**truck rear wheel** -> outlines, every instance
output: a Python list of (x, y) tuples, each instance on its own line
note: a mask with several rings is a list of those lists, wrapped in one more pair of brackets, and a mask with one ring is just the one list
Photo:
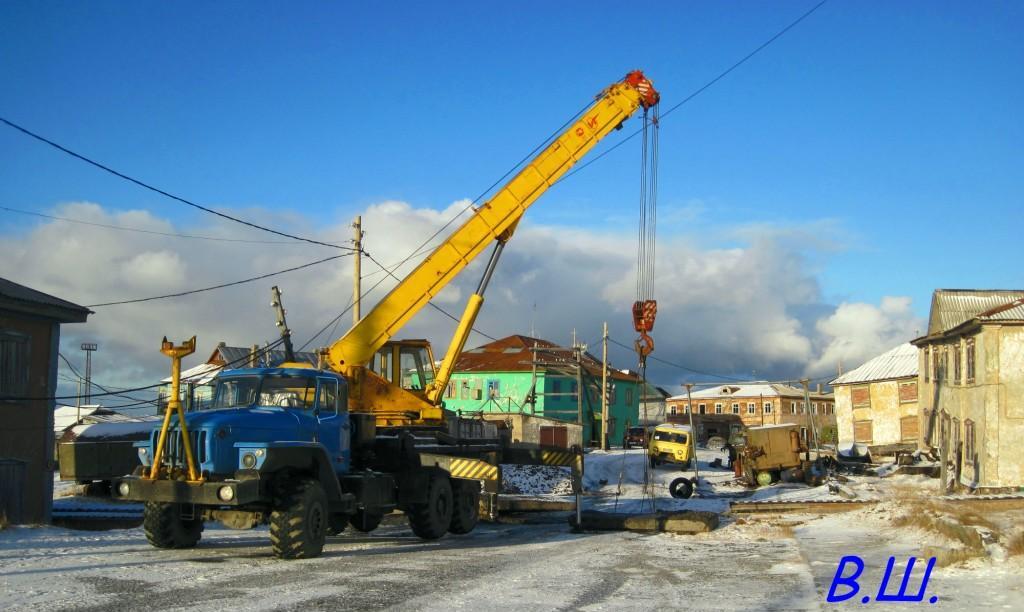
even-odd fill
[(182, 549), (195, 547), (201, 537), (203, 526), (202, 518), (183, 519), (181, 511), (183, 504), (159, 502), (147, 502), (145, 505), (143, 527), (147, 539), (153, 547), (169, 549)]
[(455, 534), (465, 534), (471, 532), (475, 527), (479, 520), (480, 486), (477, 481), (460, 481), (456, 480), (453, 485), (454, 505), (451, 521), (448, 530)]
[(383, 515), (379, 513), (369, 512), (362, 510), (358, 510), (355, 514), (350, 517), (349, 521), (353, 528), (361, 532), (368, 533), (376, 529), (382, 521)]
[(429, 478), (426, 503), (416, 504), (411, 505), (408, 513), (410, 526), (415, 534), (421, 538), (430, 540), (442, 537), (448, 529), (452, 520), (453, 508), (453, 497), (452, 488), (448, 477), (438, 474), (432, 474)]
[(320, 483), (311, 479), (305, 479), (286, 484), (270, 516), (270, 537), (274, 554), (279, 558), (286, 559), (313, 558), (320, 555), (324, 546), (329, 517), (326, 496)]

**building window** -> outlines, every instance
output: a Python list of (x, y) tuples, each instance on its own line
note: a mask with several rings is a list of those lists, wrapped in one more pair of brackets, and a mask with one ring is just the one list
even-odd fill
[(770, 402), (764, 402), (763, 409), (764, 407), (764, 414), (771, 414), (772, 412), (772, 403)]
[(29, 358), (30, 336), (16, 332), (4, 330), (0, 332), (0, 396), (23, 397), (28, 395), (29, 371)]
[(700, 403), (699, 405), (698, 403), (698, 414), (702, 414), (702, 415), (706, 413), (706, 406), (704, 403)]
[(633, 389), (629, 388), (630, 389), (626, 389), (624, 394), (626, 406), (633, 406)]
[(487, 399), (497, 399), (500, 395), (500, 381), (497, 379), (491, 379), (487, 381)]
[(751, 415), (755, 414), (756, 412), (756, 404), (754, 403), (748, 403), (747, 406), (747, 413)]
[(685, 404), (684, 407), (684, 414), (690, 414), (690, 408), (689, 404)]
[(453, 381), (448, 384), (446, 388), (445, 397), (448, 398), (455, 398), (455, 389), (456, 383)]
[(917, 381), (911, 381), (907, 382), (899, 383), (899, 399), (900, 403), (916, 402), (918, 399), (918, 388)]
[(723, 412), (723, 404), (721, 403), (715, 403), (715, 414), (722, 414)]
[(923, 364), (924, 382), (928, 383), (930, 379), (930, 365), (931, 351), (930, 347), (925, 347), (923, 354)]
[(807, 441), (808, 435), (808, 431), (806, 427), (800, 427), (800, 436), (802, 441), (806, 443)]
[(791, 401), (791, 414), (797, 414), (797, 406), (795, 401)]
[(949, 347), (944, 345), (942, 353), (942, 358), (941, 377), (948, 382), (949, 368)]
[(853, 408), (865, 408), (870, 407), (870, 385), (863, 385), (861, 386), (853, 387), (851, 390), (851, 399)]
[(811, 407), (812, 414), (817, 414), (818, 412), (818, 407), (816, 402), (812, 402)]
[(732, 403), (731, 407), (732, 411), (732, 414), (736, 414), (736, 415), (740, 414), (740, 407), (739, 403)]
[(975, 382), (975, 338), (969, 338), (966, 342), (966, 384), (972, 384)]
[(863, 443), (868, 444), (872, 442), (872, 423), (870, 420), (854, 421), (854, 441), (858, 443)]
[(964, 463), (977, 467), (975, 451), (975, 437), (974, 424), (973, 420), (968, 419), (964, 421)]
[(952, 384), (957, 385), (962, 384), (961, 374), (962, 372), (962, 352), (960, 343), (958, 342), (953, 348), (953, 380)]
[(675, 405), (670, 405), (669, 408), (669, 415), (673, 415), (677, 414), (677, 406)]

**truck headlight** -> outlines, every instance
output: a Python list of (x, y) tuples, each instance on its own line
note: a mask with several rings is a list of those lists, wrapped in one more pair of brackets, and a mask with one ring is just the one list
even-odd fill
[(130, 491), (130, 486), (128, 482), (122, 481), (118, 486), (118, 493), (123, 497), (127, 496)]
[(247, 452), (242, 455), (241, 462), (244, 468), (251, 469), (256, 465), (257, 459), (255, 454), (251, 452)]
[(218, 497), (223, 501), (228, 502), (234, 499), (235, 494), (233, 488), (230, 486), (223, 486), (218, 489)]

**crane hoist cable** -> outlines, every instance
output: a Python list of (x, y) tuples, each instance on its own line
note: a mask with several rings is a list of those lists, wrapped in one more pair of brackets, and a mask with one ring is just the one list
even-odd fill
[[(634, 328), (640, 335), (633, 344), (639, 360), (638, 384), (640, 401), (646, 405), (647, 386), (646, 371), (647, 356), (654, 350), (654, 340), (649, 334), (653, 329), (657, 311), (657, 303), (654, 298), (656, 249), (658, 144), (660, 127), (659, 104), (644, 109), (642, 132), (639, 213), (637, 244), (636, 299), (633, 305), (632, 310)], [(652, 511), (656, 511), (656, 485), (653, 481), (653, 469), (644, 457), (643, 498), (650, 498)]]
[(640, 201), (638, 232), (636, 287), (636, 299), (632, 309), (634, 328), (640, 334), (634, 345), (639, 358), (641, 370), (645, 369), (647, 356), (654, 350), (654, 341), (649, 334), (653, 329), (657, 311), (657, 304), (654, 298), (654, 281), (656, 250), (658, 137), (659, 129), (658, 104), (644, 110), (643, 120), (643, 138), (641, 158)]

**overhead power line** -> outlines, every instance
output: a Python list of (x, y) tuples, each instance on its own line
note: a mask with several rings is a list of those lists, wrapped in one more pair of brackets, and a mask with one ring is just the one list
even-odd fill
[[(87, 221), (23, 210), (0, 206), (0, 210), (65, 222), (122, 231), (126, 231), (179, 238), (226, 242), (256, 244), (298, 245), (303, 243), (292, 240), (286, 241), (266, 241), (228, 238), (156, 231)], [(341, 248), (351, 250), (351, 247), (342, 247)]]
[(196, 203), (182, 197), (173, 194), (116, 170), (108, 166), (89, 158), (32, 131), (5, 118), (0, 117), (1, 122), (22, 133), (102, 170), (146, 189), (210, 214), (259, 230), (295, 240), (333, 248), (345, 248), (339, 245), (308, 238), (284, 232), (267, 227), (226, 214)]
[[(23, 396), (19, 397), (5, 396), (1, 397), (5, 401), (49, 401), (75, 399), (79, 397), (78, 395), (71, 395), (67, 396)], [(227, 369), (231, 369), (234, 365), (248, 361), (252, 357), (249, 353), (239, 358), (218, 366), (207, 372), (220, 371)], [(120, 392), (129, 393), (153, 389), (165, 385), (162, 381), (153, 384), (131, 388), (123, 389)], [(268, 354), (276, 347), (284, 342), (283, 337), (254, 352), (257, 357), (263, 354)], [(120, 393), (112, 392), (106, 392), (104, 393), (92, 394), (92, 398), (107, 396), (116, 396)]]
[[(787, 33), (789, 31), (824, 5), (829, 0), (821, 0), (820, 2), (791, 22), (749, 53), (661, 114), (662, 119), (698, 96)], [(642, 127), (607, 149), (561, 177), (556, 183), (557, 184), (583, 170), (642, 133)]]
[[(746, 380), (734, 377), (716, 374), (699, 370), (675, 363), (650, 355), (647, 358), (685, 371), (693, 373), (716, 378), (720, 378), (724, 380), (739, 382), (743, 382)], [(608, 339), (611, 343), (633, 352), (634, 348), (626, 345), (610, 337)]]
[(298, 266), (254, 277), (232, 282), (204, 288), (170, 294), (134, 299), (111, 302), (87, 305), (88, 308), (102, 307), (109, 306), (136, 303), (189, 295), (248, 283), (282, 274), (299, 270), (344, 257), (350, 256), (351, 253), (341, 255), (333, 256)]

